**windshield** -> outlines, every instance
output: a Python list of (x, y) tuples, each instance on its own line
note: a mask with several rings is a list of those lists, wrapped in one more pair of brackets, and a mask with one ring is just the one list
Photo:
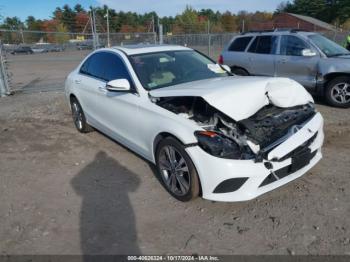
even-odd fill
[(310, 35), (309, 37), (318, 48), (321, 49), (322, 52), (329, 57), (336, 56), (345, 55), (349, 55), (350, 53), (350, 52), (336, 43), (321, 35), (316, 34), (314, 35)]
[(143, 87), (148, 90), (156, 89), (183, 83), (219, 77), (228, 76), (229, 74), (218, 65), (206, 57), (193, 50), (185, 51), (167, 51), (154, 53), (133, 55), (130, 58), (131, 63)]

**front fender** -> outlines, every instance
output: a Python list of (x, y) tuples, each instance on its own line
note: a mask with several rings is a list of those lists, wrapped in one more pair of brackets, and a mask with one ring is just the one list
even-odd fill
[(319, 64), (319, 73), (323, 76), (329, 75), (330, 74), (337, 73), (350, 74), (350, 59), (340, 58), (328, 58), (326, 59), (322, 59)]
[(197, 140), (194, 134), (196, 130), (204, 130), (194, 122), (180, 115), (171, 112), (154, 104), (153, 104), (148, 108), (142, 108), (143, 112), (142, 115), (144, 116), (140, 120), (140, 126), (147, 125), (147, 129), (146, 127), (143, 134), (143, 145), (144, 149), (147, 153), (147, 157), (150, 161), (155, 162), (154, 143), (157, 137), (161, 134), (169, 134), (173, 136), (178, 139), (181, 143), (185, 145), (190, 144), (197, 143)]

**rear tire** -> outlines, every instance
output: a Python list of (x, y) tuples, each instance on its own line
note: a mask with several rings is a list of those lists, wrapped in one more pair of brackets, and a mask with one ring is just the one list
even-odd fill
[(180, 201), (185, 202), (195, 199), (199, 194), (200, 188), (198, 175), (193, 163), (189, 156), (186, 152), (183, 145), (177, 140), (171, 137), (167, 137), (161, 141), (157, 147), (156, 154), (156, 162), (157, 170), (167, 191), (175, 198)]
[(73, 121), (78, 131), (82, 133), (86, 133), (90, 132), (94, 130), (86, 121), (86, 117), (85, 116), (82, 108), (80, 104), (76, 98), (71, 98), (71, 109), (72, 113)]
[(341, 76), (335, 78), (327, 83), (325, 93), (325, 98), (328, 104), (336, 107), (345, 108), (349, 108), (350, 106), (350, 77), (345, 76)]
[(241, 68), (232, 68), (231, 71), (233, 74), (240, 76), (249, 76), (249, 73), (245, 70)]

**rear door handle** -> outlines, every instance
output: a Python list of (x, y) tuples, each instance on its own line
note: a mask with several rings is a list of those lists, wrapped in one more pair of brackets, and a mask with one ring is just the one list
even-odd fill
[(80, 84), (81, 82), (81, 80), (76, 79), (75, 82), (76, 84)]

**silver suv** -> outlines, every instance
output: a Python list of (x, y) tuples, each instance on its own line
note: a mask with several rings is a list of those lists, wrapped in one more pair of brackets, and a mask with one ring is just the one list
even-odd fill
[(350, 52), (344, 48), (320, 34), (295, 30), (277, 30), (273, 32), (253, 32), (242, 34), (233, 38), (223, 51), (219, 59), (219, 63), (227, 65), (231, 67), (232, 72), (238, 75), (253, 75), (266, 76), (287, 77), (295, 80), (301, 84), (312, 94), (324, 96), (329, 104), (334, 106), (346, 108), (350, 107)]

